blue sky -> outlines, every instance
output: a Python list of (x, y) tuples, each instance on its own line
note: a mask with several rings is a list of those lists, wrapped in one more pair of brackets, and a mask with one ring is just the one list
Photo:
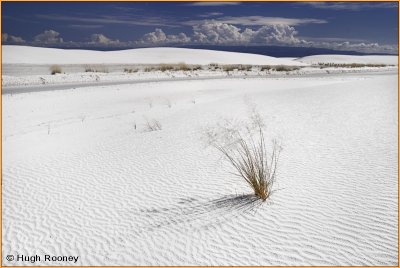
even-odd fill
[(210, 45), (265, 45), (318, 47), (367, 52), (392, 52), (398, 50), (398, 8), (396, 2), (352, 2), (348, 3), (334, 2), (304, 2), (300, 3), (290, 2), (230, 2), (226, 3), (176, 2), (161, 3), (107, 2), (2, 2), (3, 43), (28, 44), (47, 46), (109, 46), (124, 47), (205, 44)]

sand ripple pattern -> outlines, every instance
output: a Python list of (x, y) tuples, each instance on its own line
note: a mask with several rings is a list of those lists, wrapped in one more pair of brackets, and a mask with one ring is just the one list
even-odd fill
[[(398, 265), (397, 88), (397, 76), (366, 77), (362, 79), (299, 79), (293, 83), (286, 80), (238, 80), (228, 85), (223, 81), (196, 81), (159, 84), (96, 88), (90, 89), (4, 96), (3, 146), (3, 254), (27, 254), (80, 255), (78, 263), (38, 263), (34, 265), (321, 265)], [(263, 203), (253, 197), (245, 183), (229, 174), (230, 170), (217, 151), (205, 145), (202, 139), (204, 126), (217, 123), (224, 116), (244, 118), (247, 110), (244, 98), (253, 99), (266, 122), (269, 136), (278, 136), (284, 143), (277, 189), (271, 200)], [(161, 131), (147, 132), (143, 126), (143, 116), (159, 119), (163, 127)], [(44, 122), (52, 122), (50, 134)], [(16, 265), (20, 264), (3, 260), (3, 264)], [(170, 100), (172, 107), (165, 105), (166, 97)]]

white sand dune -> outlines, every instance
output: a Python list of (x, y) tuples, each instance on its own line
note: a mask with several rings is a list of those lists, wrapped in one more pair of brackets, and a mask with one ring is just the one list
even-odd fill
[(312, 56), (308, 56), (296, 59), (296, 61), (312, 64), (325, 63), (352, 64), (350, 63), (365, 64), (377, 64), (394, 65), (398, 65), (398, 56), (384, 55), (367, 55), (363, 56), (353, 55), (314, 55)]
[[(3, 95), (2, 100), (2, 196), (3, 200), (2, 247), (3, 264), (14, 266), (28, 265), (131, 266), (181, 266), (185, 265), (218, 266), (305, 266), (398, 266), (398, 77), (394, 67), (354, 69), (355, 73), (340, 73), (347, 68), (325, 68), (306, 67), (299, 71), (297, 77), (287, 74), (255, 78), (247, 75), (257, 71), (238, 73), (243, 78), (205, 79), (206, 73), (138, 73), (134, 75), (122, 73), (40, 75), (3, 76), (3, 84), (12, 85), (58, 86), (67, 85), (63, 89)], [(284, 146), (278, 169), (278, 179), (271, 199), (264, 203), (254, 199), (251, 190), (243, 180), (232, 175), (232, 168), (224, 161), (219, 151), (209, 146), (206, 133), (217, 125), (225, 127), (245, 127), (254, 108), (265, 123), (266, 139), (278, 138)], [(247, 54), (183, 49), (161, 48), (107, 52), (3, 46), (3, 64), (27, 64), (29, 69), (44, 64), (78, 64), (91, 63), (118, 64), (183, 62), (197, 64), (217, 63), (282, 64), (303, 64), (299, 61)], [(26, 256), (50, 254), (56, 256), (79, 255), (78, 262), (17, 262), (4, 259), (9, 254)], [(126, 75), (135, 82), (149, 78), (156, 81), (131, 84), (103, 84), (81, 87), (79, 83), (116, 81)], [(147, 131), (146, 121), (158, 120), (162, 127), (160, 131)], [(176, 75), (184, 78), (197, 74), (202, 80), (173, 81)], [(315, 55), (316, 62), (333, 62), (339, 58), (329, 55), (330, 59)], [(347, 63), (353, 63), (357, 57), (340, 56)], [(80, 82), (72, 89), (66, 84), (72, 81)], [(379, 58), (368, 56), (368, 64)], [(388, 63), (394, 59), (379, 56)], [(171, 81), (158, 81), (162, 77)]]
[[(108, 266), (131, 265), (259, 265), (398, 266), (398, 158), (397, 75), (371, 75), (315, 78), (243, 79), (167, 82), (112, 86), (97, 86), (67, 90), (27, 93), (3, 96), (3, 248), (3, 254), (74, 255), (80, 256), (78, 263), (24, 263), (24, 265), (101, 265)], [(251, 191), (244, 181), (230, 174), (231, 169), (217, 150), (207, 146), (204, 140), (205, 129), (231, 118), (235, 122), (247, 121), (248, 111), (255, 106), (266, 123), (266, 138), (279, 137), (284, 147), (279, 168), (279, 175), (272, 201), (261, 204), (248, 195)], [(150, 132), (145, 131), (145, 118), (159, 120), (163, 130)], [(3, 260), (8, 266), (22, 264)]]
[(147, 64), (176, 63), (183, 62), (187, 64), (201, 64), (203, 65), (212, 63), (227, 64), (279, 65), (306, 65), (306, 64), (288, 59), (283, 59), (260, 55), (253, 54), (207, 50), (180, 48), (168, 48), (164, 47), (158, 48), (149, 48), (133, 49), (117, 51), (97, 51), (47, 48), (6, 45), (2, 46), (3, 54), (3, 64)]

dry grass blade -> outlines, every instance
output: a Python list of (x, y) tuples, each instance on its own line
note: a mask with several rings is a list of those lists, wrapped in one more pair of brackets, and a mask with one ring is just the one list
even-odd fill
[(264, 201), (270, 197), (272, 193), (272, 188), (276, 178), (276, 174), (281, 147), (276, 140), (273, 140), (272, 147), (272, 151), (270, 155), (268, 154), (263, 132), (260, 127), (259, 134), (259, 141), (257, 142), (252, 138), (248, 141), (239, 135), (239, 140), (236, 147), (229, 149), (229, 147), (215, 146), (218, 150), (222, 152), (227, 159), (229, 163), (233, 166), (236, 171), (234, 174), (244, 179), (250, 186), (253, 189), (256, 196)]
[(159, 121), (154, 119), (150, 121), (146, 119), (146, 130), (150, 132), (151, 131), (157, 131), (162, 129), (162, 126), (160, 122)]

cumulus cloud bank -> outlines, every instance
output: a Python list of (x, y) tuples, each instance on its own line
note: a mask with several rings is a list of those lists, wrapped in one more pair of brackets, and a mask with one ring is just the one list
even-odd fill
[(2, 36), (2, 42), (14, 43), (16, 44), (21, 43), (25, 43), (25, 40), (23, 38), (16, 36), (10, 35), (6, 33), (3, 33)]
[(381, 45), (378, 43), (368, 43), (362, 42), (356, 43), (346, 42), (310, 42), (311, 46), (316, 47), (332, 49), (346, 51), (356, 51), (368, 53), (397, 53), (398, 51), (398, 46), (396, 45)]
[(118, 44), (120, 43), (118, 39), (117, 40), (113, 40), (109, 38), (102, 34), (92, 34), (90, 37), (90, 42), (88, 43), (95, 44), (100, 44), (105, 45)]
[(157, 29), (153, 32), (144, 35), (140, 42), (148, 44), (173, 43), (174, 42), (186, 43), (190, 42), (200, 44), (251, 44), (274, 45), (288, 45), (306, 43), (307, 42), (296, 37), (297, 31), (292, 27), (288, 25), (265, 25), (255, 30), (248, 28), (242, 29), (234, 25), (213, 20), (209, 20), (192, 27), (193, 33), (191, 37), (186, 36), (186, 34), (182, 33), (177, 36), (171, 35), (166, 35), (161, 29)]
[(191, 36), (181, 33), (178, 35), (166, 35), (162, 29), (157, 29), (153, 32), (144, 35), (137, 43), (149, 45), (158, 45), (176, 43), (182, 43), (228, 45), (264, 45), (316, 47), (340, 50), (382, 53), (393, 53), (398, 51), (397, 45), (380, 45), (377, 43), (370, 43), (362, 42), (358, 43), (344, 42), (332, 42), (310, 41), (297, 37), (298, 33), (294, 27), (286, 23), (282, 24), (278, 24), (264, 25), (256, 29), (246, 28), (242, 29), (232, 24), (226, 23), (219, 20), (207, 20), (192, 26), (193, 32)]
[(189, 37), (184, 33), (180, 33), (177, 35), (166, 35), (163, 31), (162, 29), (156, 28), (154, 32), (151, 32), (144, 35), (143, 36), (140, 40), (136, 41), (137, 44), (154, 45), (160, 44), (177, 43), (187, 43), (191, 41), (190, 37)]
[[(291, 25), (286, 22), (281, 24), (279, 23), (274, 24), (258, 25), (257, 18), (254, 18), (252, 28), (245, 26), (240, 27), (236, 25), (218, 20), (205, 20), (193, 26), (191, 34), (187, 34), (182, 32), (177, 34), (166, 34), (162, 29), (156, 28), (153, 32), (145, 33), (140, 40), (123, 42), (109, 38), (103, 34), (98, 33), (90, 35), (87, 42), (64, 42), (59, 33), (53, 30), (47, 30), (35, 36), (32, 42), (27, 42), (20, 37), (10, 35), (6, 33), (2, 35), (2, 39), (3, 43), (17, 44), (20, 43), (31, 43), (35, 45), (51, 45), (55, 46), (59, 45), (75, 47), (86, 46), (108, 46), (121, 47), (152, 46), (194, 44), (221, 45), (254, 45), (277, 46), (288, 46), (307, 47), (324, 48), (346, 51), (355, 51), (371, 53), (397, 53), (398, 49), (398, 45), (381, 45), (377, 43), (358, 42), (362, 40), (355, 40), (349, 42), (340, 38), (315, 38), (299, 37), (295, 26)], [(242, 25), (246, 24), (242, 20)]]
[(45, 30), (44, 32), (35, 36), (34, 39), (35, 42), (48, 44), (59, 43), (63, 43), (63, 38), (59, 37), (60, 35), (59, 33), (53, 30)]
[(193, 41), (197, 43), (208, 43), (217, 44), (236, 43), (240, 43), (245, 42), (244, 36), (241, 31), (241, 29), (233, 25), (231, 25), (214, 21), (209, 21), (198, 25), (193, 26)]
[(288, 25), (266, 25), (254, 30), (247, 28), (243, 30), (236, 26), (218, 21), (210, 20), (194, 26), (192, 28), (193, 32), (192, 36), (188, 36), (184, 33), (180, 33), (177, 35), (166, 35), (163, 30), (158, 28), (153, 32), (147, 33), (137, 42), (138, 44), (157, 45), (161, 44), (182, 43), (211, 44), (252, 44), (275, 45), (287, 45), (305, 43), (307, 42), (296, 37), (297, 31), (292, 27)]

